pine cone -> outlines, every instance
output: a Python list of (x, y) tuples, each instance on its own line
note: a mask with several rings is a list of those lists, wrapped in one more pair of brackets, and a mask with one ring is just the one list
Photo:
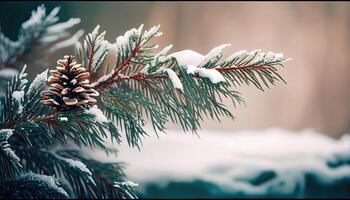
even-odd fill
[(43, 93), (42, 103), (50, 106), (70, 108), (79, 107), (89, 104), (94, 105), (96, 101), (95, 97), (100, 94), (95, 90), (92, 87), (89, 80), (90, 75), (87, 71), (81, 64), (77, 64), (74, 56), (64, 56), (64, 60), (58, 60), (57, 62), (58, 66), (54, 70), (50, 70), (51, 75), (48, 79), (49, 90)]

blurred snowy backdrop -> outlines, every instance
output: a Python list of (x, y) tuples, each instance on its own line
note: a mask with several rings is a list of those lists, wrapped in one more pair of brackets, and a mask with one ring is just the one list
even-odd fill
[[(142, 197), (308, 197), (349, 197), (350, 180), (350, 137), (346, 133), (350, 132), (350, 93), (348, 89), (350, 82), (350, 2), (344, 2), (54, 2), (46, 2), (0, 2), (0, 22), (1, 30), (12, 39), (16, 39), (17, 31), (21, 23), (30, 16), (30, 11), (43, 3), (49, 9), (61, 6), (60, 18), (65, 21), (71, 17), (79, 17), (82, 21), (78, 27), (90, 32), (98, 23), (107, 31), (107, 40), (112, 40), (129, 29), (143, 24), (147, 27), (160, 24), (164, 35), (155, 41), (161, 48), (173, 43), (173, 51), (192, 49), (201, 53), (207, 52), (218, 44), (231, 43), (228, 54), (243, 49), (249, 50), (260, 49), (267, 51), (283, 52), (285, 56), (294, 58), (281, 71), (289, 85), (280, 84), (263, 93), (252, 87), (239, 88), (248, 105), (234, 109), (232, 105), (228, 104), (237, 118), (234, 122), (229, 119), (223, 119), (221, 123), (208, 120), (203, 125), (204, 131), (199, 132), (200, 138), (195, 135), (181, 133), (176, 125), (169, 124), (170, 130), (169, 135), (161, 135), (159, 139), (150, 132), (151, 137), (144, 139), (144, 145), (140, 152), (123, 144), (119, 148), (119, 158), (103, 158), (107, 161), (113, 159), (121, 160), (128, 164), (126, 171), (130, 179), (140, 184), (138, 191)], [(72, 52), (72, 49), (57, 51), (57, 56), (43, 57), (39, 55), (29, 55), (32, 63), (28, 63), (29, 79), (55, 63), (58, 57)], [(0, 70), (0, 82), (4, 78)], [(98, 153), (89, 156), (99, 157)]]

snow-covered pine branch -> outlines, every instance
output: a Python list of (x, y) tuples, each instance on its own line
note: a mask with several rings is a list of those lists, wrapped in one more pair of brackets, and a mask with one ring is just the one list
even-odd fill
[[(48, 44), (55, 46), (50, 50), (55, 50), (69, 46), (74, 44), (69, 41), (76, 41), (82, 34), (81, 30), (76, 33), (72, 38), (68, 38), (70, 34), (66, 31), (81, 22), (79, 18), (72, 18), (65, 22), (58, 23), (59, 19), (57, 15), (60, 9), (59, 7), (54, 8), (51, 12), (47, 14), (45, 8), (42, 4), (34, 11), (32, 11), (31, 17), (21, 25), (18, 36), (16, 41), (13, 41), (8, 38), (0, 31), (0, 69), (6, 66), (13, 67), (13, 64), (17, 62), (17, 57), (22, 56), (33, 49), (34, 46), (40, 46)], [(55, 45), (58, 42), (60, 42), (60, 45)]]

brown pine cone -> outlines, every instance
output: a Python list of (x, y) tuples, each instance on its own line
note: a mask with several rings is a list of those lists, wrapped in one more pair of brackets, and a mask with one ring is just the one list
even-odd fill
[(92, 105), (96, 103), (96, 99), (93, 97), (99, 96), (99, 93), (95, 90), (92, 87), (89, 80), (90, 75), (87, 71), (81, 64), (77, 64), (74, 56), (64, 56), (64, 59), (56, 61), (58, 65), (56, 69), (50, 70), (51, 75), (48, 79), (49, 90), (43, 93), (43, 97), (41, 101), (44, 104), (56, 107), (62, 107), (69, 108), (80, 107), (88, 104)]

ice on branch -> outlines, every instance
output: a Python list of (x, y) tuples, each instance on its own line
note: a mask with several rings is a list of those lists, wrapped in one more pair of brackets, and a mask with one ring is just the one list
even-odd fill
[(172, 44), (167, 46), (159, 52), (155, 57), (165, 56), (171, 49), (173, 46)]
[(48, 73), (48, 69), (46, 70), (40, 74), (38, 74), (29, 87), (29, 88), (27, 93), (30, 98), (35, 92), (39, 92), (43, 86), (44, 87), (46, 84), (46, 83), (48, 76), (47, 78)]
[(24, 91), (15, 91), (12, 93), (12, 97), (14, 101), (15, 102), (16, 102), (18, 106), (18, 112), (16, 113), (21, 114), (23, 111), (23, 106), (22, 102), (23, 104), (24, 95)]
[(171, 69), (164, 69), (165, 72), (167, 72), (168, 76), (174, 87), (175, 88), (182, 90), (183, 90), (183, 86), (179, 78), (175, 72)]
[(95, 105), (89, 108), (90, 109), (85, 110), (85, 113), (91, 114), (95, 116), (95, 120), (99, 123), (101, 124), (106, 123), (108, 123), (108, 119), (107, 118), (99, 108)]

